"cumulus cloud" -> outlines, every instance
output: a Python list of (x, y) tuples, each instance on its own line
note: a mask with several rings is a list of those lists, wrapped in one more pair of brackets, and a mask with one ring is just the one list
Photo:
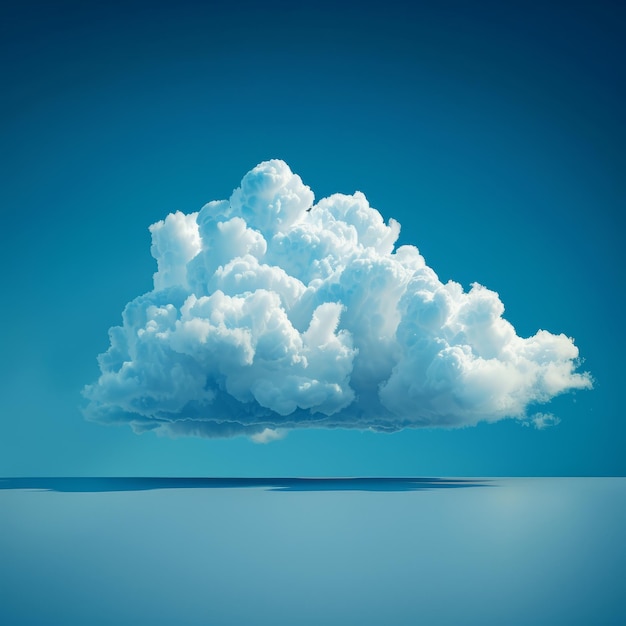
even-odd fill
[[(497, 293), (475, 283), (467, 293), (457, 282), (442, 283), (414, 246), (394, 247), (401, 227), (393, 218), (387, 224), (360, 191), (351, 195), (335, 194), (316, 203), (311, 189), (280, 160), (263, 162), (247, 173), (229, 200), (208, 202), (200, 211), (188, 214), (177, 212), (151, 226), (152, 253), (157, 263), (153, 290), (132, 300), (124, 309), (121, 325), (109, 329), (110, 348), (98, 357), (101, 374), (97, 382), (84, 388), (87, 418), (107, 423), (128, 423), (138, 432), (155, 429), (166, 434), (223, 437), (245, 434), (262, 443), (281, 437), (287, 429), (302, 427), (355, 428), (390, 432), (409, 427), (457, 427), (506, 418), (527, 419), (527, 408), (569, 390), (591, 388), (591, 375), (577, 372), (579, 352), (571, 338), (542, 331), (523, 339), (503, 316), (504, 308)], [(538, 413), (532, 424), (541, 429), (555, 420)]]

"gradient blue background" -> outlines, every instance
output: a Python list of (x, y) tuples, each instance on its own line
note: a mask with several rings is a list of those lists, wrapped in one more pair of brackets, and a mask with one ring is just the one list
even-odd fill
[[(381, 4), (312, 2), (30, 2), (3, 3), (1, 15), (0, 175), (2, 298), (0, 317), (0, 475), (626, 475), (626, 428), (622, 411), (624, 336), (623, 225), (626, 126), (624, 122), (626, 39), (623, 10), (618, 2), (386, 2)], [(364, 191), (373, 206), (402, 223), (401, 243), (414, 243), (444, 281), (479, 282), (498, 292), (518, 333), (526, 337), (540, 328), (573, 336), (595, 380), (595, 390), (559, 397), (544, 409), (562, 418), (558, 426), (541, 432), (512, 421), (455, 431), (408, 431), (391, 435), (341, 431), (295, 431), (282, 441), (260, 446), (242, 438), (230, 440), (170, 439), (84, 422), (80, 412), (82, 386), (98, 378), (96, 355), (108, 347), (107, 328), (118, 323), (125, 303), (150, 288), (154, 270), (147, 227), (173, 210), (196, 211), (208, 200), (227, 198), (249, 168), (268, 158), (283, 158), (319, 198), (334, 192)]]

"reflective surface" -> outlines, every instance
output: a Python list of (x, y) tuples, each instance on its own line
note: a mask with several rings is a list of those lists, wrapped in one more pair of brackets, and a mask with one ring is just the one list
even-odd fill
[(423, 624), (625, 624), (626, 550), (623, 539), (626, 516), (626, 478), (454, 480), (429, 478), (377, 479), (82, 479), (3, 479), (0, 483), (0, 622), (10, 624), (208, 624), (212, 625)]

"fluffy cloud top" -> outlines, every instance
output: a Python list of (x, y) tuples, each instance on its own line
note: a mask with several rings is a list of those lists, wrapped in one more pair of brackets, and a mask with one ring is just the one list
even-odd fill
[(109, 423), (128, 423), (138, 432), (155, 428), (167, 434), (218, 437), (246, 434), (261, 443), (282, 437), (286, 429), (300, 427), (340, 427), (394, 431), (408, 427), (456, 427), (511, 417), (525, 420), (528, 405), (545, 402), (565, 391), (592, 387), (589, 373), (577, 373), (578, 351), (571, 338), (542, 331), (522, 339), (502, 316), (504, 308), (497, 294), (475, 283), (467, 293), (457, 282), (442, 283), (414, 246), (394, 247), (401, 227), (393, 218), (387, 224), (362, 193), (333, 195), (314, 204), (313, 192), (279, 159), (262, 163), (247, 173), (228, 201), (214, 201), (188, 216), (178, 211), (151, 226), (152, 254), (157, 262), (153, 290), (129, 302), (122, 315), (122, 325), (109, 329), (111, 347), (98, 358), (102, 376), (84, 390), (88, 418)]

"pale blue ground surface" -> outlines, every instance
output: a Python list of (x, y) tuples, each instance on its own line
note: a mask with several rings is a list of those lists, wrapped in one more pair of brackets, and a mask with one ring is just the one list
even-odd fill
[(494, 479), (467, 483), (465, 488), (438, 488), (436, 483), (422, 482), (418, 491), (397, 490), (398, 484), (357, 485), (360, 490), (348, 490), (346, 483), (322, 483), (306, 487), (284, 483), (253, 487), (189, 488), (151, 489), (129, 480), (128, 491), (61, 492), (26, 489), (5, 482), (0, 494), (0, 623), (13, 625), (134, 624), (286, 625), (301, 624), (485, 624), (614, 625), (626, 623), (626, 546), (622, 538), (626, 520), (626, 478), (538, 478), (532, 479)]

